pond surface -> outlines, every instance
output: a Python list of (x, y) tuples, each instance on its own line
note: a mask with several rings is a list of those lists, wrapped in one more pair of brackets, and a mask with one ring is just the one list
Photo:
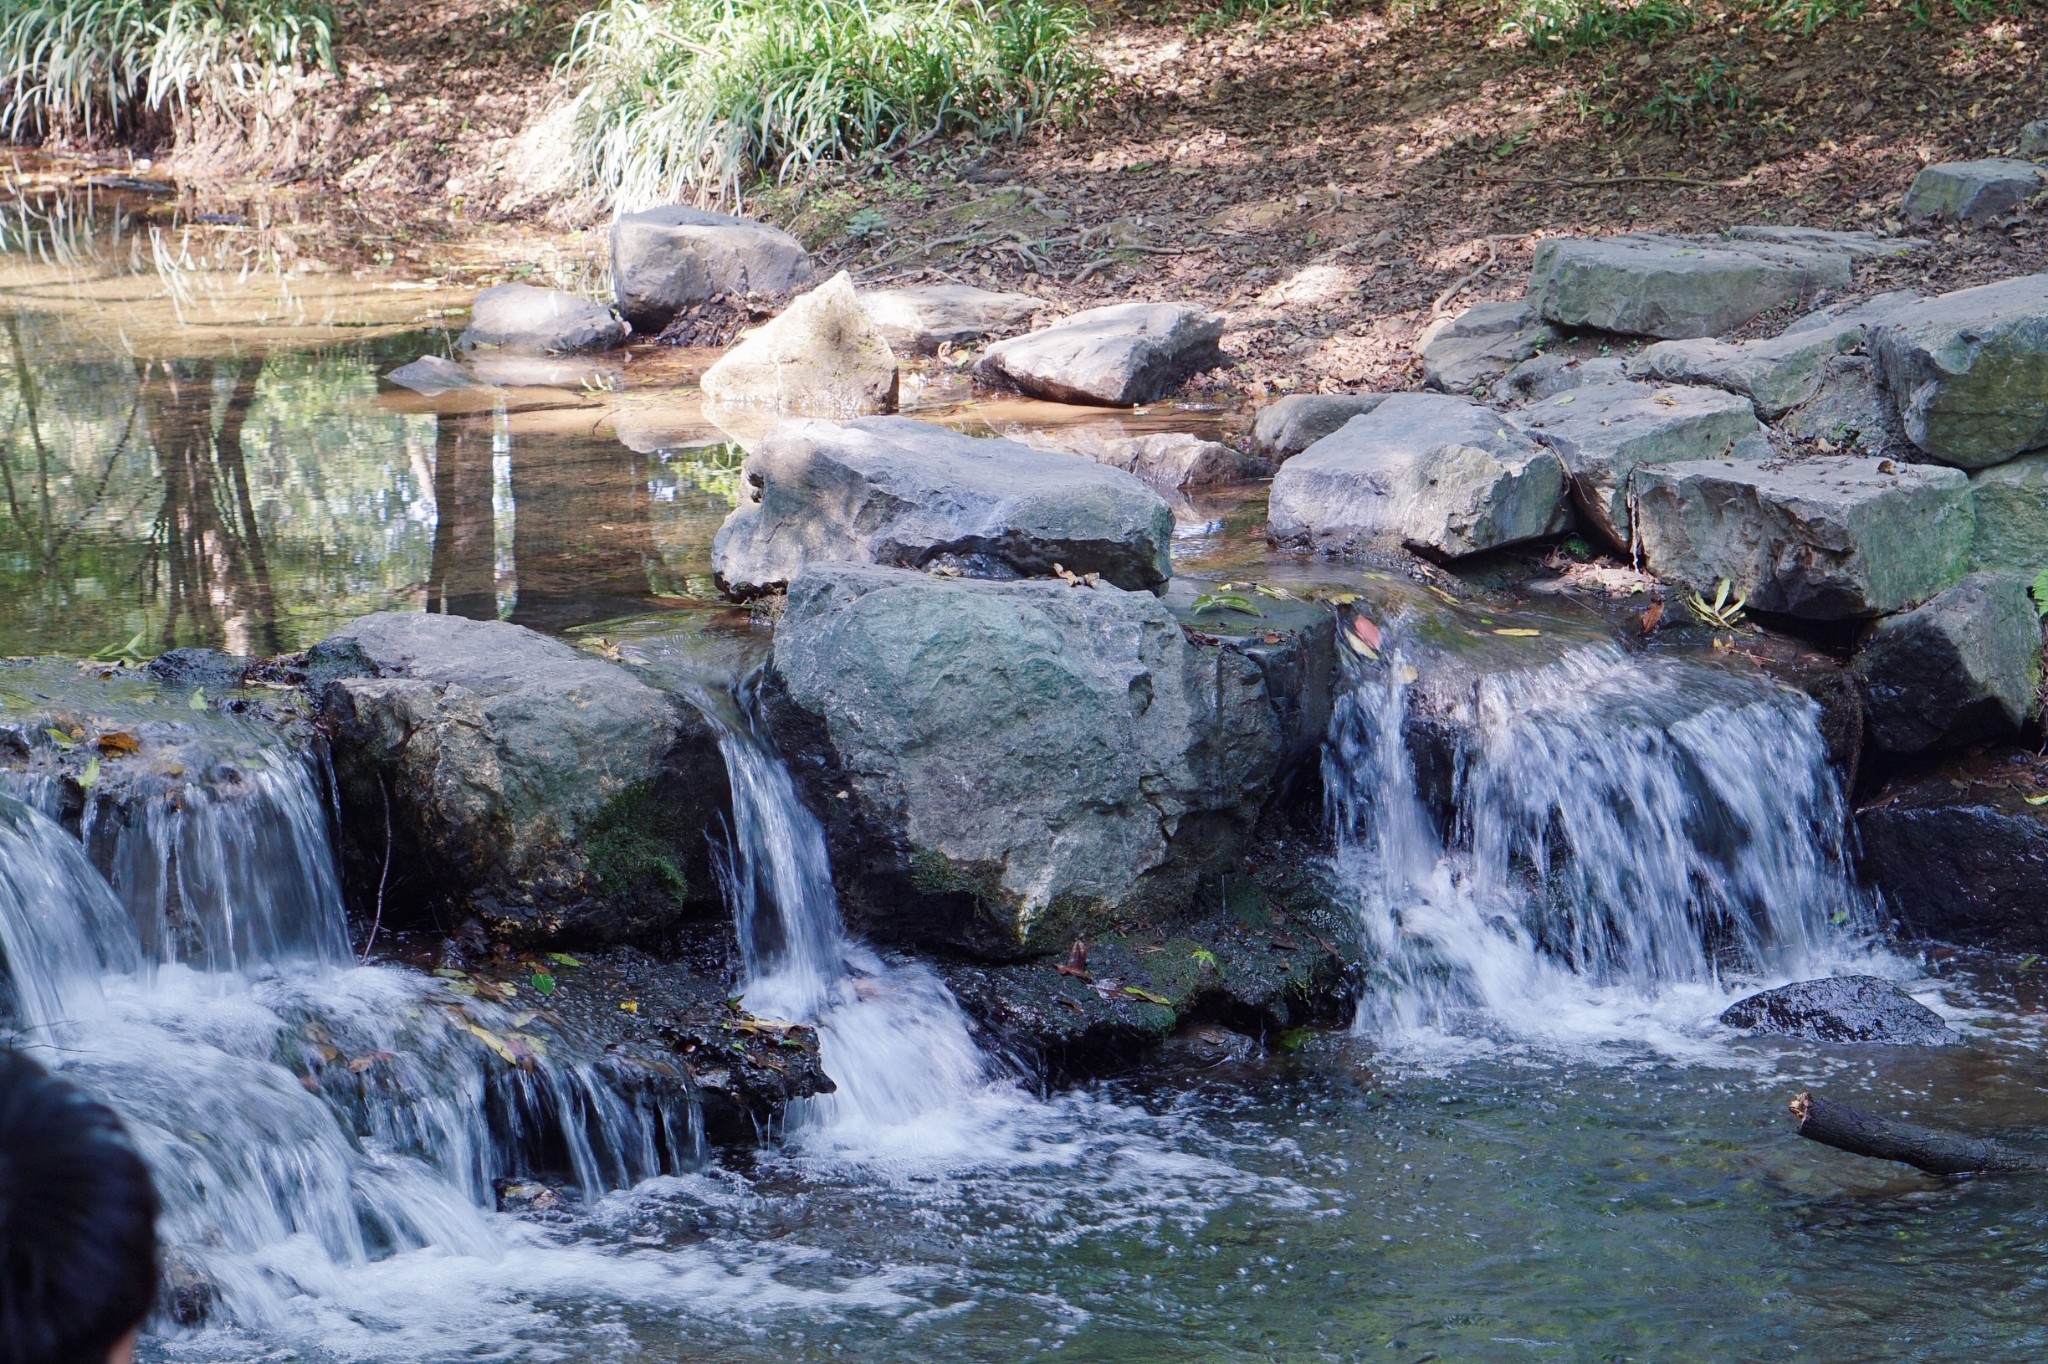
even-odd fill
[[(2026, 1179), (1942, 1182), (1818, 1148), (1791, 1135), (1784, 1104), (1804, 1087), (1937, 1122), (2048, 1131), (2038, 973), (1985, 958), (1918, 966), (1877, 959), (1963, 1023), (1968, 1040), (1944, 1051), (1849, 1050), (1739, 1042), (1711, 1022), (1731, 994), (1697, 985), (1587, 1002), (1589, 1021), (1569, 1045), (1537, 1046), (1495, 1029), (1448, 1037), (1319, 1037), (1275, 1056), (1044, 1097), (999, 1081), (939, 1118), (886, 1134), (802, 1133), (787, 1146), (528, 1219), (488, 1214), (499, 1243), (488, 1254), (430, 1247), (338, 1272), (279, 1245), (277, 1263), (305, 1289), (278, 1320), (153, 1338), (148, 1360), (1006, 1360), (1052, 1355), (1091, 1360), (2036, 1359), (2048, 1346), (2048, 1211)], [(641, 349), (627, 359), (509, 376), (498, 392), (433, 401), (379, 385), (380, 373), (451, 342), (444, 320), (484, 271), (519, 273), (521, 262), (314, 266), (286, 223), (213, 222), (132, 198), (41, 196), (0, 209), (0, 410), (0, 652), (142, 656), (193, 644), (261, 655), (302, 648), (369, 610), (416, 609), (654, 636), (678, 619), (745, 621), (715, 599), (708, 547), (734, 496), (739, 450), (699, 412), (693, 383), (709, 356)], [(1213, 431), (1228, 414), (1172, 409), (1134, 416), (972, 398), (954, 379), (909, 386), (911, 409), (977, 431), (1047, 435), (1072, 426)], [(1264, 555), (1260, 495), (1178, 505), (1181, 559), (1195, 574), (1303, 581), (1324, 571)]]

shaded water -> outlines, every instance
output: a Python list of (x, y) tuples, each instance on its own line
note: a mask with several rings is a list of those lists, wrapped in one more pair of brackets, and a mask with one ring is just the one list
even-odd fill
[[(1910, 987), (1964, 1019), (1968, 1041), (1935, 1054), (1791, 1047), (1729, 1038), (1712, 1019), (1736, 989), (1853, 958), (1860, 907), (1841, 875), (1840, 811), (1805, 702), (1727, 669), (1571, 647), (1536, 666), (1498, 667), (1473, 694), (1449, 790), (1417, 784), (1403, 669), (1429, 666), (1395, 640), (1389, 669), (1356, 672), (1333, 735), (1332, 817), (1377, 974), (1360, 1032), (1254, 1062), (1039, 1098), (993, 1068), (930, 973), (863, 948), (839, 922), (821, 842), (773, 757), (736, 727), (726, 749), (737, 814), (729, 873), (751, 1007), (816, 1021), (841, 1094), (813, 1105), (745, 1170), (701, 1162), (688, 1106), (559, 1049), (514, 1072), (495, 1047), (549, 1040), (533, 1019), (409, 970), (353, 966), (308, 769), (219, 733), (193, 781), (70, 813), (31, 783), (0, 803), (0, 938), (25, 1039), (124, 1108), (167, 1187), (167, 1236), (223, 1296), (212, 1326), (147, 1341), (150, 1360), (1188, 1359), (2033, 1358), (2042, 1352), (2048, 1220), (2022, 1182), (1940, 1184), (1799, 1143), (1781, 1113), (1800, 1087), (1961, 1123), (2048, 1125), (2038, 1065), (2044, 1000), (2035, 973), (1993, 961), (1952, 963)], [(10, 414), (0, 512), (0, 653), (300, 648), (357, 613), (391, 606), (658, 633), (646, 613), (705, 608), (710, 538), (730, 503), (736, 456), (694, 410), (695, 356), (656, 355), (437, 404), (378, 388), (378, 373), (447, 342), (436, 313), (467, 294), (394, 268), (302, 272), (277, 228), (189, 230), (126, 205), (57, 200), (0, 221), (1, 404)], [(1183, 554), (1222, 574), (1300, 577), (1258, 548), (1256, 504), (1182, 509)], [(918, 398), (949, 420), (1007, 431), (1111, 420), (1093, 412), (949, 405), (942, 384)], [(492, 1212), (494, 1179), (539, 1170), (586, 1197), (524, 1219)], [(716, 639), (704, 684), (718, 689), (762, 648), (743, 628)]]

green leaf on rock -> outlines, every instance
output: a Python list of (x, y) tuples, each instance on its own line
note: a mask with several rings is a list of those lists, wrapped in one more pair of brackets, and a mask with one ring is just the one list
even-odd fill
[(580, 967), (584, 964), (578, 959), (570, 955), (562, 953), (548, 953), (546, 959), (559, 966), (572, 967)]
[(555, 993), (557, 983), (554, 975), (546, 973), (535, 973), (531, 978), (532, 986), (545, 996), (550, 996)]
[(85, 767), (78, 778), (78, 783), (81, 791), (90, 791), (96, 784), (100, 777), (101, 761), (97, 754), (90, 757)]
[(195, 690), (188, 703), (189, 708), (193, 710), (203, 710), (207, 708), (208, 702), (205, 692), (203, 688)]

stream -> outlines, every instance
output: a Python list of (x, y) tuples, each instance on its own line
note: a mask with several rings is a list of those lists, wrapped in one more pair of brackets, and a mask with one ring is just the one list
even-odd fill
[[(10, 412), (0, 524), (0, 654), (136, 659), (194, 644), (262, 655), (303, 648), (370, 610), (442, 610), (623, 642), (627, 661), (680, 673), (720, 725), (735, 814), (720, 872), (755, 1013), (815, 1024), (836, 1093), (802, 1102), (748, 1159), (708, 1155), (698, 1112), (678, 1093), (555, 1038), (519, 1069), (496, 1063), (506, 1038), (537, 1039), (533, 1019), (405, 965), (358, 965), (343, 910), (319, 765), (264, 730), (139, 682), (90, 683), (61, 661), (5, 669), (0, 704), (20, 713), (76, 687), (193, 734), (180, 763), (67, 811), (58, 790), (16, 773), (0, 786), (0, 947), (16, 1039), (115, 1105), (131, 1124), (163, 1187), (174, 1278), (212, 1286), (204, 1325), (156, 1324), (146, 1361), (1012, 1359), (1054, 1354), (1087, 1360), (2022, 1359), (2048, 1350), (2048, 1212), (2023, 1180), (1940, 1181), (1797, 1141), (1783, 1106), (1809, 1084), (1888, 1110), (2048, 1133), (2039, 972), (1991, 956), (1909, 960), (1870, 945), (1882, 912), (1853, 881), (1841, 794), (1810, 701), (1717, 656), (1620, 652), (1559, 604), (1542, 650), (1488, 662), (1448, 794), (1421, 792), (1403, 694), (1446, 647), (1420, 618), (1391, 615), (1382, 666), (1349, 665), (1323, 761), (1336, 886), (1374, 963), (1353, 1030), (1288, 1038), (1260, 1058), (1206, 1065), (1168, 1057), (1135, 1076), (1048, 1094), (990, 1053), (932, 970), (865, 945), (840, 917), (822, 832), (750, 718), (746, 680), (768, 639), (712, 591), (708, 547), (734, 496), (739, 450), (696, 410), (703, 355), (657, 352), (438, 402), (378, 387), (379, 373), (450, 342), (435, 314), (469, 291), (375, 267), (299, 272), (277, 226), (206, 227), (130, 199), (41, 196), (0, 211), (0, 400)], [(1735, 1037), (1714, 1016), (1756, 987), (1852, 969), (1898, 978), (1963, 1032), (1950, 1049), (1836, 1049)], [(1177, 505), (1179, 583), (1243, 576), (1343, 582), (1347, 569), (1266, 555), (1259, 493)], [(1226, 414), (1167, 406), (1132, 416), (972, 398), (956, 380), (905, 386), (908, 409), (967, 429), (1049, 438), (1085, 426), (1214, 432)], [(568, 1171), (563, 1197), (519, 1215), (497, 1211), (497, 1179), (541, 1159)]]

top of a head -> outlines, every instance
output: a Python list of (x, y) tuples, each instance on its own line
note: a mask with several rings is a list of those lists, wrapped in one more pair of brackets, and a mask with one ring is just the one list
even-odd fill
[(157, 1285), (156, 1196), (147, 1168), (113, 1111), (18, 1053), (0, 1051), (0, 1364), (104, 1364), (115, 1347), (147, 1317)]

